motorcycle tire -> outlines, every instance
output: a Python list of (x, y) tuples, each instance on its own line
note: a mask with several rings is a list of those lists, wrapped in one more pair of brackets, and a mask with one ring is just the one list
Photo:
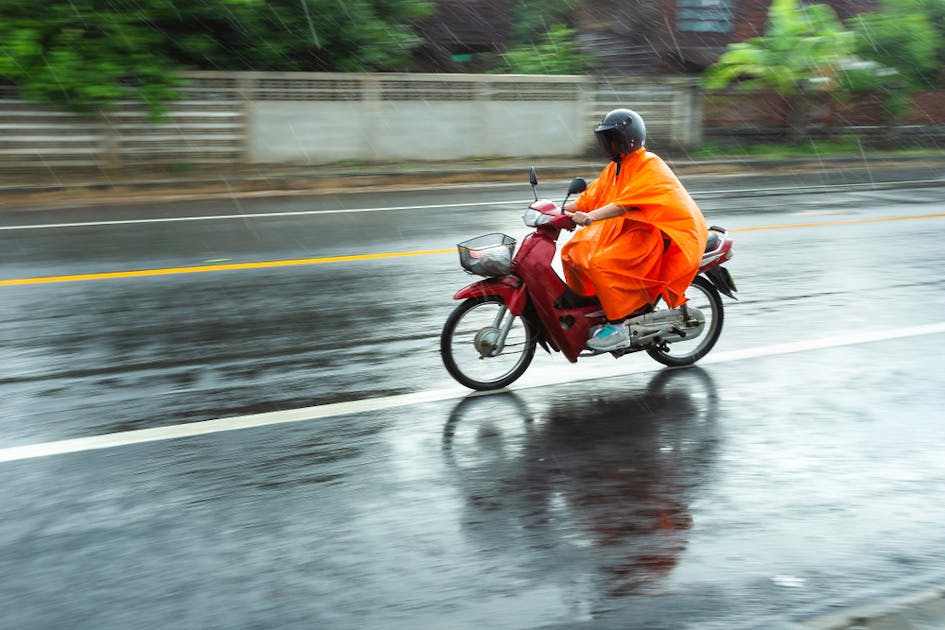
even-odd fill
[(701, 335), (693, 340), (676, 341), (669, 345), (667, 351), (657, 347), (646, 348), (649, 356), (665, 366), (676, 367), (692, 365), (707, 354), (715, 345), (721, 333), (724, 317), (723, 304), (719, 293), (710, 280), (700, 275), (694, 279), (686, 293), (689, 302), (701, 310), (706, 318), (706, 325)]
[[(460, 384), (475, 390), (491, 390), (503, 388), (515, 381), (525, 372), (534, 357), (537, 343), (537, 338), (528, 322), (520, 317), (515, 317), (502, 351), (494, 356), (483, 356), (478, 345), (485, 336), (497, 334), (495, 319), (500, 311), (506, 307), (503, 300), (497, 296), (480, 296), (467, 299), (458, 305), (446, 320), (441, 335), (440, 345), (441, 357), (448, 372)], [(512, 316), (506, 311), (505, 317)]]

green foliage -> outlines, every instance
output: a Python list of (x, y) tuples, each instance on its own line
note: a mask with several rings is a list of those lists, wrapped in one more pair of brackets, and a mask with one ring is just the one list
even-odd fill
[[(895, 2), (887, 1), (883, 4), (880, 14), (889, 11), (900, 11), (906, 14), (918, 14), (924, 16), (930, 26), (935, 33), (936, 43), (936, 56), (938, 68), (945, 67), (945, 0), (902, 0)], [(925, 77), (933, 81), (941, 80), (941, 75), (937, 77), (932, 73), (926, 73)]]
[(769, 158), (773, 159), (815, 157), (830, 157), (856, 155), (860, 154), (863, 150), (862, 142), (855, 136), (843, 136), (833, 139), (809, 139), (803, 143), (795, 145), (756, 143), (731, 146), (708, 142), (703, 144), (690, 154), (694, 157), (704, 159), (735, 158)]
[(841, 93), (837, 78), (843, 63), (852, 57), (855, 41), (854, 33), (845, 29), (831, 8), (822, 4), (800, 5), (798, 0), (774, 0), (770, 6), (765, 35), (739, 43), (731, 44), (716, 64), (708, 69), (703, 77), (703, 85), (708, 89), (719, 89), (735, 83), (742, 89), (772, 89), (788, 101), (790, 137), (795, 143), (805, 138), (810, 114), (810, 94), (813, 90), (826, 91), (835, 97)]
[(136, 96), (155, 104), (166, 98), (174, 84), (165, 61), (149, 52), (159, 43), (160, 36), (145, 23), (143, 11), (135, 7), (123, 7), (123, 11), (114, 11), (105, 4), (84, 0), (60, 3), (35, 3), (13, 0), (0, 5), (0, 76), (19, 84), (25, 96), (35, 100), (67, 103), (77, 111), (90, 111), (96, 104)]
[(512, 19), (512, 26), (510, 36), (510, 47), (516, 47), (539, 42), (550, 29), (551, 25), (559, 24), (574, 27), (573, 19), (580, 4), (580, 0), (514, 0), (511, 7)]
[(575, 30), (559, 24), (551, 26), (541, 41), (536, 44), (526, 44), (512, 48), (501, 56), (501, 64), (492, 72), (514, 74), (577, 74), (583, 72), (588, 66), (588, 59), (579, 53), (574, 37)]
[(886, 0), (879, 12), (861, 14), (849, 21), (857, 36), (856, 51), (858, 57), (876, 62), (876, 71), (872, 73), (878, 82), (888, 84), (890, 75), (896, 74), (896, 80), (916, 88), (929, 88), (934, 82), (940, 66), (936, 55), (943, 46), (943, 37), (935, 28), (932, 17), (921, 0)]
[(509, 49), (501, 55), (486, 55), (494, 67), (492, 73), (531, 74), (572, 74), (584, 72), (589, 65), (589, 59), (579, 53), (571, 25), (576, 10), (580, 4), (580, 0), (513, 0), (511, 7), (511, 30), (509, 40)]
[(427, 0), (197, 0), (186, 3), (187, 10), (165, 13), (159, 24), (167, 35), (171, 55), (177, 63), (193, 68), (231, 70), (315, 71), (356, 71), (395, 70), (406, 66), (412, 48), (420, 42), (411, 25), (431, 12), (434, 6)]
[(357, 71), (392, 70), (404, 67), (418, 40), (411, 25), (434, 10), (430, 0), (49, 0), (3, 0), (0, 4), (0, 77), (17, 84), (26, 97), (60, 104), (77, 111), (93, 111), (127, 98), (143, 99), (159, 114), (163, 103), (174, 95), (174, 69)]
[(783, 96), (788, 97), (810, 89), (826, 89), (830, 87), (842, 60), (852, 53), (854, 42), (853, 33), (845, 30), (831, 7), (818, 4), (801, 6), (797, 0), (775, 0), (770, 7), (765, 35), (742, 42), (731, 44), (716, 64), (707, 70), (703, 78), (703, 85), (709, 89), (721, 89), (737, 81), (739, 88), (752, 89), (772, 89)]
[[(943, 42), (945, 41), (945, 0), (927, 0), (926, 6), (930, 20), (937, 33)], [(937, 51), (937, 57), (941, 66), (945, 66), (945, 43)]]
[[(932, 88), (940, 67), (938, 57), (943, 45), (943, 36), (936, 30), (933, 13), (929, 11), (926, 0), (885, 0), (880, 11), (862, 14), (848, 21), (857, 35), (856, 46), (857, 60), (845, 66), (840, 82), (848, 93), (876, 93), (882, 97), (887, 123), (890, 129), (901, 115), (906, 113), (911, 105), (911, 93), (919, 89)], [(938, 3), (945, 11), (945, 2)]]

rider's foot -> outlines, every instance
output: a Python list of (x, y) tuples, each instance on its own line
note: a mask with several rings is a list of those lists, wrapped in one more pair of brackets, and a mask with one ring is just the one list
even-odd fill
[(629, 347), (630, 345), (629, 331), (625, 322), (608, 322), (592, 337), (585, 343), (589, 349), (600, 352), (607, 352)]

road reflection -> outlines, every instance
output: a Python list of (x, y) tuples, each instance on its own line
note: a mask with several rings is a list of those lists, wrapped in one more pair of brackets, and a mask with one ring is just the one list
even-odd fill
[(698, 368), (660, 371), (643, 390), (631, 393), (610, 391), (591, 396), (563, 397), (531, 404), (512, 392), (466, 398), (455, 407), (443, 430), (442, 452), (464, 497), (463, 531), (480, 554), (494, 554), (497, 559), (520, 558), (523, 578), (543, 580), (554, 574), (571, 588), (582, 583), (588, 595), (616, 597), (658, 590), (686, 550), (693, 521), (690, 506), (712, 474), (717, 442), (718, 394), (708, 373)]

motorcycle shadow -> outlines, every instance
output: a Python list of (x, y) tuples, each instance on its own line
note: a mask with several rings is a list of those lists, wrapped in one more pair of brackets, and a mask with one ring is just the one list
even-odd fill
[(578, 579), (597, 596), (618, 597), (659, 589), (687, 547), (693, 520), (688, 506), (711, 477), (717, 442), (718, 395), (709, 373), (699, 368), (661, 370), (641, 392), (587, 397), (561, 397), (534, 403), (513, 392), (467, 397), (454, 408), (443, 430), (442, 453), (464, 498), (462, 529), (482, 554), (516, 555), (524, 578), (544, 580), (553, 575), (573, 589)]

